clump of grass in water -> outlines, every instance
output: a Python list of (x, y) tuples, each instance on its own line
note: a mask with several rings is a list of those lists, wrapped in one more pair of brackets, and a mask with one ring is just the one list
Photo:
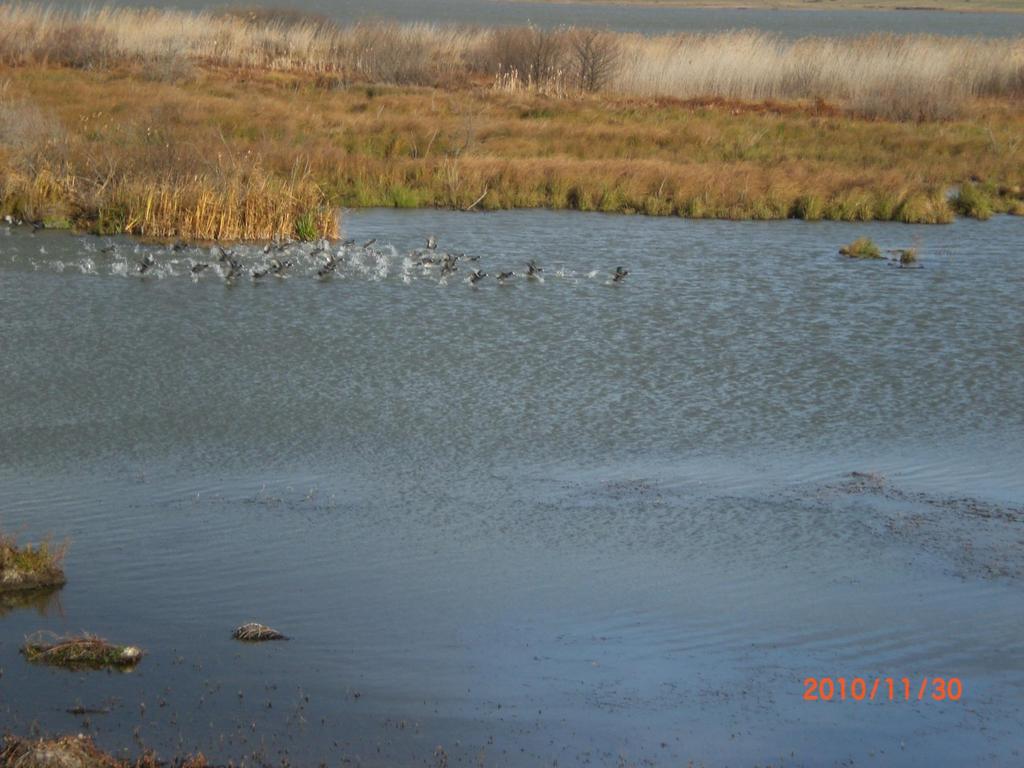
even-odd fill
[(916, 267), (918, 264), (918, 250), (914, 247), (903, 249), (899, 249), (894, 252), (896, 255), (899, 266), (904, 268), (911, 267)]
[(860, 237), (839, 249), (840, 254), (851, 258), (864, 259), (878, 259), (882, 258), (880, 250), (876, 244), (868, 237)]
[(43, 636), (38, 634), (27, 639), (21, 650), (28, 661), (75, 669), (80, 668), (131, 668), (138, 664), (144, 654), (142, 650), (133, 646), (122, 646), (109, 643), (101, 638), (86, 634), (79, 636), (54, 637), (51, 642), (46, 642)]
[(238, 627), (233, 633), (233, 637), (238, 640), (249, 642), (257, 642), (279, 640), (287, 640), (287, 637), (278, 631), (259, 623), (251, 622)]
[(66, 545), (53, 546), (49, 541), (44, 541), (36, 546), (29, 545), (18, 547), (13, 537), (0, 535), (0, 592), (34, 589), (61, 586), (67, 581), (60, 565), (66, 553)]
[(79, 735), (48, 739), (28, 739), (9, 735), (5, 737), (0, 753), (0, 765), (16, 768), (52, 768), (58, 766), (81, 768), (153, 768), (165, 765), (177, 768), (206, 768), (208, 764), (203, 754), (179, 758), (168, 762), (158, 760), (154, 753), (148, 751), (136, 760), (118, 759), (98, 749), (90, 737)]

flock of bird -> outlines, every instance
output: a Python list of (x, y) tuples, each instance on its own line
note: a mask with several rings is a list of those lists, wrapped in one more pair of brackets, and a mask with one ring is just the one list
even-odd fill
[[(216, 260), (225, 281), (230, 283), (248, 274), (255, 282), (269, 276), (283, 278), (294, 264), (294, 260), (286, 257), (289, 251), (295, 244), (289, 241), (274, 241), (263, 248), (264, 255), (271, 255), (265, 266), (256, 266), (246, 269), (234, 251), (227, 250), (218, 244), (214, 244), (210, 253)], [(442, 278), (453, 275), (458, 271), (460, 262), (479, 263), (480, 257), (460, 253), (438, 252), (438, 239), (432, 235), (425, 238), (425, 248), (411, 251), (408, 256), (414, 265), (427, 269), (439, 269)], [(331, 251), (329, 241), (321, 240), (308, 255), (324, 257), (316, 271), (317, 278), (326, 279), (336, 272), (340, 264), (337, 254)], [(529, 280), (540, 280), (544, 269), (532, 259), (527, 263), (525, 274), (511, 271), (499, 271), (494, 276), (499, 285), (504, 285), (522, 275)], [(147, 252), (136, 264), (138, 275), (144, 275), (156, 266), (156, 258)], [(478, 268), (471, 268), (467, 281), (470, 285), (475, 286), (490, 275)], [(630, 271), (619, 265), (609, 279), (616, 284), (623, 282)], [(212, 267), (210, 262), (197, 262), (190, 266), (191, 275), (198, 276)], [(376, 242), (375, 238), (362, 243), (359, 249), (368, 253)], [(182, 251), (190, 246), (179, 240), (171, 246), (172, 251)], [(343, 250), (356, 248), (356, 240), (350, 239), (341, 243)], [(116, 246), (110, 245), (102, 249), (101, 253), (114, 253)]]

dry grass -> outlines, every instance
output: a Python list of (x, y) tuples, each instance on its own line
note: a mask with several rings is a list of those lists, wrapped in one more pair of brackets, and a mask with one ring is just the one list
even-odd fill
[[(563, 99), (529, 91), (507, 93), (484, 87), (453, 91), (412, 87), (325, 87), (315, 75), (201, 68), (190, 83), (141, 82), (138, 66), (97, 72), (33, 66), (0, 72), (0, 81), (9, 80), (8, 103), (29, 104), (61, 137), (59, 144), (0, 158), (0, 214), (11, 212), (25, 219), (68, 220), (95, 232), (131, 231), (152, 236), (254, 238), (288, 234), (308, 210), (324, 231), (333, 231), (332, 205), (466, 208), (487, 191), (478, 208), (546, 207), (692, 217), (947, 221), (954, 215), (945, 191), (975, 178), (974, 191), (995, 212), (1020, 204), (1024, 170), (1024, 112), (1002, 102), (979, 102), (966, 116), (946, 122), (917, 124), (850, 119), (829, 103), (619, 98), (603, 94)], [(202, 189), (229, 189), (235, 178), (236, 196), (259, 195), (247, 208), (263, 216), (220, 215), (219, 208), (203, 207)], [(272, 191), (288, 184), (307, 190), (304, 196)], [(277, 224), (247, 227), (269, 217)]]
[(161, 761), (152, 753), (147, 753), (136, 760), (120, 760), (97, 748), (91, 738), (81, 735), (47, 739), (24, 739), (9, 735), (5, 737), (0, 754), (0, 764), (9, 768), (114, 768), (156, 768), (161, 765), (176, 768), (206, 768), (207, 762), (202, 754), (170, 761)]
[[(0, 213), (103, 233), (224, 240), (336, 235), (335, 205), (478, 208), (542, 207), (718, 218), (785, 218), (946, 222), (957, 212), (980, 217), (998, 211), (1024, 212), (1024, 111), (1021, 107), (1021, 42), (884, 37), (786, 42), (754, 33), (649, 38), (576, 30), (474, 29), (428, 25), (364, 24), (344, 27), (300, 14), (237, 12), (217, 16), (169, 11), (101, 10), (84, 15), (0, 5), (0, 112)], [(951, 206), (946, 193), (955, 185), (963, 191)]]

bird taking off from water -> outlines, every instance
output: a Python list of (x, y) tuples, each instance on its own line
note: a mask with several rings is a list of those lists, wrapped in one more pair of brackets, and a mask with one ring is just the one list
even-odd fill
[(138, 264), (138, 274), (144, 274), (155, 265), (155, 261), (152, 255), (147, 253), (143, 257)]
[(487, 276), (487, 273), (483, 272), (479, 269), (473, 271), (469, 278), (470, 285), (474, 285)]
[(539, 279), (540, 275), (544, 270), (536, 264), (536, 261), (531, 259), (527, 265), (527, 277), (531, 279)]
[(233, 257), (229, 257), (227, 260), (228, 267), (225, 276), (226, 281), (231, 282), (242, 274), (243, 268), (242, 263)]
[(290, 260), (281, 261), (276, 258), (270, 258), (269, 267), (271, 273), (278, 277), (283, 277), (288, 269), (292, 266), (293, 262)]
[(323, 278), (327, 277), (335, 271), (337, 266), (337, 262), (335, 256), (332, 254), (328, 254), (327, 259), (323, 265), (318, 269), (317, 273), (318, 277)]
[(436, 236), (431, 235), (426, 238), (425, 242), (427, 250), (436, 250), (438, 245)]
[(618, 266), (615, 272), (612, 276), (612, 283), (619, 283), (623, 282), (625, 278), (629, 275), (629, 271), (625, 269), (621, 266)]

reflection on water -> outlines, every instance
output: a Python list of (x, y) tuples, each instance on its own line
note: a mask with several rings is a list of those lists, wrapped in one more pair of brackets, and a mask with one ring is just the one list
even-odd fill
[(29, 610), (34, 611), (41, 617), (63, 614), (59, 598), (60, 588), (44, 588), (0, 593), (0, 619), (13, 611), (22, 610)]
[[(271, 761), (430, 761), (440, 743), (453, 762), (517, 765), (633, 762), (828, 763), (883, 755), (887, 765), (1014, 763), (1024, 676), (1024, 600), (1020, 597), (1024, 440), (1024, 267), (1018, 252), (1024, 219), (1004, 217), (943, 227), (788, 222), (739, 223), (537, 212), (486, 214), (368, 211), (346, 217), (347, 236), (376, 245), (339, 250), (336, 275), (315, 279), (326, 254), (295, 248), (289, 278), (224, 281), (215, 266), (194, 279), (189, 268), (210, 253), (0, 228), (0, 380), (0, 523), (31, 536), (71, 537), (61, 613), (7, 613), (0, 641), (0, 722), (12, 729), (80, 730), (71, 705), (108, 708), (89, 727), (110, 748), (131, 746), (133, 733), (167, 754), (185, 745), (222, 761), (256, 753)], [(150, 652), (133, 676), (58, 675), (18, 659), (17, 640), (39, 629), (93, 632)], [(804, 676), (961, 676), (965, 704), (811, 704), (801, 700)], [(835, 249), (863, 233), (885, 248), (919, 246), (923, 270), (841, 259)], [(447, 279), (408, 255), (430, 234), (468, 259)], [(252, 619), (287, 633), (289, 643), (239, 647), (230, 630)], [(544, 281), (494, 282), (498, 271), (522, 271), (530, 258), (541, 262)], [(246, 272), (270, 262), (260, 247), (237, 251)], [(472, 267), (490, 273), (475, 289), (464, 280)], [(148, 251), (156, 266), (142, 278), (135, 265)], [(617, 264), (632, 273), (621, 286), (608, 284)]]
[[(950, 13), (924, 10), (902, 11), (876, 11), (782, 10), (747, 8), (661, 8), (643, 4), (515, 2), (504, 0), (304, 0), (259, 0), (245, 5), (275, 8), (296, 8), (348, 22), (363, 19), (393, 19), (405, 22), (432, 22), (481, 25), (518, 25), (531, 23), (548, 27), (564, 25), (591, 26), (648, 34), (679, 32), (705, 33), (744, 29), (756, 29), (786, 37), (863, 35), (876, 33), (981, 36), (1012, 36), (1024, 34), (1024, 14)], [(176, 0), (156, 5), (192, 10), (222, 8), (226, 4), (209, 0)], [(115, 0), (112, 5), (151, 7), (155, 4), (150, 0)], [(82, 0), (58, 0), (57, 6), (83, 7), (91, 4)]]

